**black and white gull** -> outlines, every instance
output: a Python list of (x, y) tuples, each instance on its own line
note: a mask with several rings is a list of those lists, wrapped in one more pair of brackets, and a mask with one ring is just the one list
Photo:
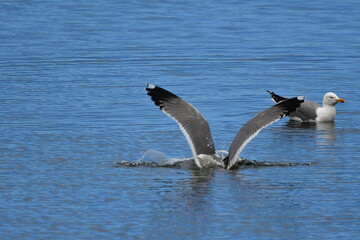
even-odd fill
[(229, 170), (236, 162), (239, 155), (244, 148), (262, 129), (295, 111), (304, 101), (299, 97), (281, 100), (275, 105), (259, 113), (244, 125), (237, 134), (230, 147), (228, 152), (228, 156), (223, 159), (217, 156), (209, 125), (207, 121), (197, 109), (187, 102), (176, 95), (160, 87), (148, 83), (146, 89), (148, 94), (156, 105), (166, 114), (171, 118), (177, 122), (189, 144), (196, 164), (200, 168), (212, 164), (220, 165)]
[[(323, 97), (323, 105), (321, 106), (315, 102), (306, 100), (302, 103), (300, 107), (296, 109), (297, 110), (293, 112), (288, 116), (293, 120), (303, 122), (331, 122), (335, 120), (336, 112), (335, 105), (339, 102), (344, 104), (345, 100), (341, 98), (339, 98), (336, 94), (332, 92), (327, 92)], [(276, 103), (280, 101), (286, 100), (287, 98), (280, 96), (271, 91), (267, 90), (273, 99)]]

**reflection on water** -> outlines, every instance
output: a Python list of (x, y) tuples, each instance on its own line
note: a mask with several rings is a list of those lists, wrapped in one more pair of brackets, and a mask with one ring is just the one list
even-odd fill
[(294, 121), (290, 120), (286, 125), (286, 127), (293, 129), (304, 129), (309, 130), (308, 133), (313, 136), (316, 140), (316, 144), (320, 146), (323, 145), (332, 145), (336, 139), (336, 128), (335, 130), (336, 125), (335, 122), (302, 122)]
[(334, 144), (336, 139), (336, 135), (335, 122), (332, 122), (324, 123), (321, 122), (316, 124), (316, 128), (318, 133), (317, 141), (318, 145), (332, 145)]
[(196, 207), (196, 208), (203, 207), (206, 211), (206, 206), (200, 206), (204, 203), (208, 202), (207, 199), (209, 194), (211, 190), (210, 185), (211, 187), (211, 182), (214, 177), (216, 169), (211, 168), (213, 169), (206, 169), (202, 171), (203, 170), (195, 169), (191, 170), (191, 176), (189, 180), (189, 186), (186, 191), (186, 192), (183, 196), (185, 201), (187, 201), (190, 205)]

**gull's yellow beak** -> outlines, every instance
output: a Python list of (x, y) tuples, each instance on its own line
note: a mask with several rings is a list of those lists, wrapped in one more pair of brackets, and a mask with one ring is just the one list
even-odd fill
[(340, 98), (335, 100), (337, 101), (335, 102), (339, 102), (344, 103), (346, 101), (344, 99)]

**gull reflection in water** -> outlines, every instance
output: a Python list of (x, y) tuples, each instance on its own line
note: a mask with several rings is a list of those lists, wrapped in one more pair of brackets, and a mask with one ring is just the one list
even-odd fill
[(317, 144), (320, 145), (333, 145), (336, 139), (335, 122), (318, 122), (317, 124), (316, 122), (317, 138)]
[(335, 122), (304, 122), (290, 121), (287, 123), (287, 127), (292, 128), (298, 129), (302, 129), (315, 130), (312, 132), (316, 135), (314, 137), (316, 140), (316, 144), (320, 146), (325, 146), (332, 145), (335, 143), (336, 137), (336, 130), (335, 126), (336, 126)]

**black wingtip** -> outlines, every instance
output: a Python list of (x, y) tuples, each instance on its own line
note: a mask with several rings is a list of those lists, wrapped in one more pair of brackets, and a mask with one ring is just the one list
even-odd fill
[(297, 108), (301, 106), (301, 104), (305, 101), (302, 99), (297, 97), (293, 97), (295, 98), (285, 99), (285, 100), (278, 103), (277, 105), (279, 105), (285, 109), (286, 109), (285, 115), (287, 116), (293, 112), (297, 110)]
[(172, 93), (162, 88), (152, 84), (147, 84), (147, 87), (145, 88), (147, 92), (147, 95), (149, 95), (154, 103), (155, 103), (162, 111), (164, 107), (164, 102), (169, 101), (169, 100), (179, 98), (179, 97)]
[(271, 91), (267, 90), (266, 90), (271, 96), (272, 98), (276, 103), (289, 99), (290, 98), (286, 98), (278, 95)]

